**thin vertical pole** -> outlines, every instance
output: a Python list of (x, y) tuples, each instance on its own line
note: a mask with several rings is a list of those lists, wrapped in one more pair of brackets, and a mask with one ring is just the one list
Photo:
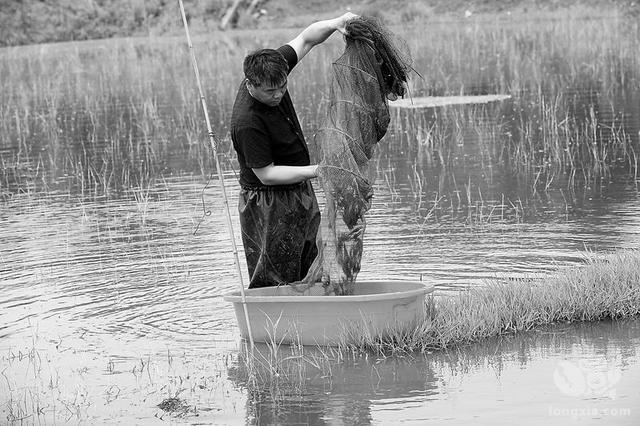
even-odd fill
[(221, 167), (217, 149), (217, 140), (211, 126), (206, 101), (203, 92), (196, 58), (189, 31), (183, 1), (179, 0), (179, 4), (186, 35), (187, 41), (191, 56), (191, 60), (196, 79), (201, 104), (204, 114), (210, 143), (215, 159), (218, 176), (220, 183), (223, 196), (224, 208), (228, 230), (232, 247), (233, 255), (239, 278), (242, 306), (243, 304), (244, 315), (249, 337), (250, 344), (252, 350), (254, 345), (247, 307), (242, 275), (233, 229), (229, 205), (224, 182), (224, 178)]

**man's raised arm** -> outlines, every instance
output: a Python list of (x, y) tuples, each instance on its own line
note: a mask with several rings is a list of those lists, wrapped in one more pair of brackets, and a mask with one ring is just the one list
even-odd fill
[(332, 34), (337, 30), (345, 35), (345, 26), (348, 21), (359, 16), (349, 12), (333, 19), (318, 21), (310, 25), (306, 28), (295, 38), (288, 43), (295, 51), (299, 61), (316, 45), (322, 43)]

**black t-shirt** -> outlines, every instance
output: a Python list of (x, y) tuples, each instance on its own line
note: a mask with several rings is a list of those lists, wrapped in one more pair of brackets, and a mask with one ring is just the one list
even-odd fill
[[(253, 172), (251, 168), (261, 168), (273, 163), (277, 165), (303, 166), (310, 164), (309, 152), (288, 91), (286, 91), (279, 105), (274, 107), (261, 103), (250, 95), (243, 80), (239, 87), (233, 108), (230, 126), (231, 137), (237, 154), (240, 167), (240, 184), (244, 186), (264, 186)], [(287, 44), (277, 49), (289, 63), (289, 73), (297, 63), (297, 56), (294, 49)]]

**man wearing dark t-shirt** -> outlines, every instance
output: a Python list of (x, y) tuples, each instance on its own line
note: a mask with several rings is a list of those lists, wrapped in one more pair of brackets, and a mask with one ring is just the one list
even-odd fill
[(304, 278), (317, 254), (316, 236), (320, 220), (320, 214), (315, 195), (309, 179), (317, 177), (317, 165), (310, 164), (309, 152), (287, 88), (288, 76), (293, 67), (316, 45), (322, 43), (336, 30), (344, 34), (346, 22), (357, 15), (347, 13), (337, 18), (316, 22), (305, 29), (294, 39), (277, 49), (261, 49), (248, 54), (243, 63), (245, 78), (238, 90), (232, 113), (230, 130), (240, 167), (240, 185), (239, 208), (242, 237), (250, 277), (249, 288), (287, 284)]

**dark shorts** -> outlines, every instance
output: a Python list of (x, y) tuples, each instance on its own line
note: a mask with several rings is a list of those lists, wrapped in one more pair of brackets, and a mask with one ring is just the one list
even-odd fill
[(317, 254), (316, 237), (320, 221), (320, 210), (310, 181), (305, 181), (299, 184), (294, 185), (263, 187), (243, 187), (240, 192), (238, 208), (243, 242), (249, 274), (249, 288), (254, 288), (287, 284), (304, 278)]

